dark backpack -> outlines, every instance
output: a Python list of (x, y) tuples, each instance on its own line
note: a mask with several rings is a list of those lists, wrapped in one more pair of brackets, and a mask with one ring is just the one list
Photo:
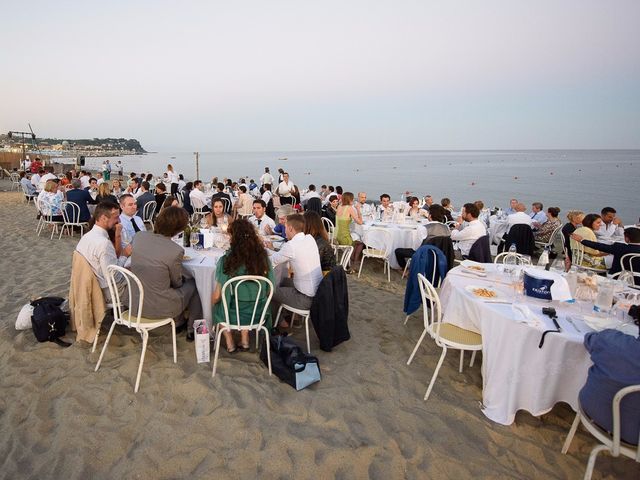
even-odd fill
[(59, 339), (61, 337), (65, 335), (66, 327), (68, 322), (67, 315), (61, 310), (60, 306), (65, 300), (59, 297), (43, 297), (30, 303), (34, 308), (32, 316), (32, 328), (35, 336), (39, 343), (48, 341), (54, 342), (61, 346), (66, 347), (70, 346), (70, 344)]

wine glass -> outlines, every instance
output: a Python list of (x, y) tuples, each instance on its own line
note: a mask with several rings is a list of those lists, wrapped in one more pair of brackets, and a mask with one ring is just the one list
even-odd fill
[(121, 231), (121, 241), (124, 246), (125, 247), (131, 244), (132, 240), (133, 240), (133, 236), (129, 230), (123, 228)]
[(196, 245), (198, 244), (199, 240), (199, 234), (195, 232), (190, 234), (190, 243), (192, 247), (192, 248), (196, 249)]

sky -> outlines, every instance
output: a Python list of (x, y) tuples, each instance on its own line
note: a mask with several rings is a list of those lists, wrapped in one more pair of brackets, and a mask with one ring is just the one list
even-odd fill
[(350, 0), (118, 1), (37, 1), (5, 3), (2, 7), (3, 26), (0, 30), (0, 131), (27, 130), (30, 122), (39, 137), (76, 138), (111, 137), (137, 138), (148, 151), (182, 151), (391, 150), (441, 149), (640, 148), (640, 1), (636, 0), (393, 0)]

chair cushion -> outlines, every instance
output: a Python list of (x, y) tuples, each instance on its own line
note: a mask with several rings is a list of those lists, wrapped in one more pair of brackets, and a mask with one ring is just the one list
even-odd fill
[(370, 248), (365, 248), (362, 253), (368, 256), (386, 257), (385, 251), (383, 250), (376, 249)]
[(440, 337), (444, 340), (459, 344), (472, 346), (481, 345), (482, 341), (481, 335), (475, 332), (461, 328), (449, 323), (441, 323), (440, 328)]
[[(172, 319), (168, 318), (156, 319), (151, 319), (143, 317), (140, 317), (140, 323), (143, 324), (150, 324), (162, 322), (167, 322)], [(128, 317), (129, 313), (127, 310), (122, 313), (122, 317), (123, 321), (128, 321)], [(131, 318), (131, 323), (136, 323), (137, 320), (134, 314)]]

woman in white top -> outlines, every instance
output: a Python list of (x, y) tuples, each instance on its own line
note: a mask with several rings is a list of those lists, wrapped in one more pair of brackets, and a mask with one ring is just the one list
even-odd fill
[(173, 167), (170, 163), (167, 166), (167, 171), (165, 173), (167, 180), (170, 184), (171, 188), (171, 195), (176, 196), (178, 189), (179, 181), (177, 173), (176, 174)]
[(236, 210), (238, 216), (243, 217), (247, 217), (252, 215), (253, 203), (253, 199), (251, 195), (247, 193), (247, 187), (244, 185), (240, 185), (238, 199), (234, 205), (234, 209)]

